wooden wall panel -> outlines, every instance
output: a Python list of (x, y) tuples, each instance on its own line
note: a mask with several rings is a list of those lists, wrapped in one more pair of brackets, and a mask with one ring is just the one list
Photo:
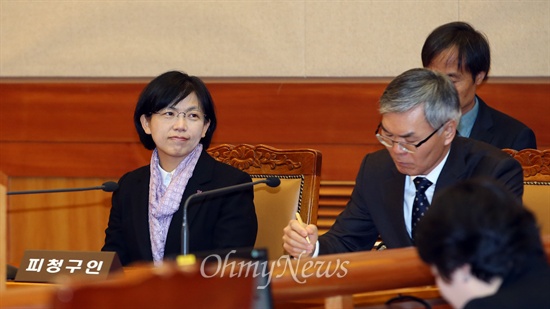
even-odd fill
[[(111, 204), (111, 194), (99, 190), (78, 192), (18, 195), (12, 195), (8, 197), (8, 207), (7, 218), (8, 222), (7, 237), (8, 255), (7, 259), (9, 264), (19, 266), (25, 250), (70, 250), (97, 251), (101, 249), (105, 236), (104, 231), (107, 225)], [(11, 177), (9, 181), (10, 191), (38, 190), (47, 189), (93, 187), (100, 185), (109, 179), (101, 178), (27, 178)]]
[[(386, 84), (374, 83), (368, 85), (343, 83), (326, 84), (310, 83), (303, 84), (289, 83), (278, 84), (238, 84), (239, 90), (235, 93), (223, 88), (224, 84), (216, 84), (211, 86), (220, 117), (220, 130), (217, 134), (216, 141), (240, 142), (238, 139), (245, 139), (252, 144), (262, 143), (271, 144), (281, 143), (294, 144), (345, 144), (370, 144), (377, 143), (373, 133), (379, 120), (377, 109), (377, 101)], [(254, 131), (249, 133), (248, 128)]]
[(0, 159), (0, 166), (6, 167), (6, 173), (11, 176), (24, 177), (44, 176), (51, 177), (104, 177), (119, 178), (123, 173), (149, 163), (151, 152), (144, 148), (140, 142), (126, 143), (117, 143), (95, 142), (91, 143), (77, 142), (60, 143), (56, 142), (5, 142), (1, 144)]
[(132, 121), (133, 110), (139, 93), (143, 87), (144, 83), (122, 83), (118, 82), (108, 83), (99, 82), (95, 83), (60, 82), (0, 83), (0, 120), (0, 133), (1, 141), (17, 141), (34, 142), (38, 141), (55, 142), (123, 142), (136, 141), (137, 136)]
[[(141, 147), (132, 122), (133, 108), (145, 81), (98, 80), (94, 81), (0, 81), (0, 168), (10, 176), (45, 176), (114, 177), (148, 162), (150, 153)], [(366, 153), (381, 148), (373, 135), (380, 118), (376, 109), (377, 101), (388, 81), (342, 81), (336, 79), (320, 82), (277, 81), (255, 82), (207, 82), (216, 103), (219, 125), (212, 144), (233, 143), (266, 144), (278, 147), (315, 148), (324, 152), (322, 180), (353, 180), (362, 157)], [(480, 94), (489, 104), (518, 118), (533, 128), (540, 148), (550, 148), (550, 131), (547, 116), (550, 112), (550, 79), (546, 78), (529, 82), (488, 83), (481, 87)]]
[(320, 234), (323, 234), (327, 232), (333, 224), (336, 218), (343, 210), (350, 199), (355, 183), (354, 181), (325, 181), (321, 183), (320, 190), (320, 195), (318, 213), (317, 226)]
[[(219, 128), (215, 136), (217, 143), (235, 143), (243, 141), (253, 144), (263, 143), (267, 144), (284, 143), (301, 144), (305, 143), (354, 144), (360, 141), (375, 142), (374, 136), (364, 136), (365, 131), (374, 131), (379, 117), (376, 111), (376, 100), (386, 85), (378, 83), (365, 86), (358, 84), (296, 84), (274, 83), (245, 83), (239, 84), (213, 83), (208, 85), (216, 103)], [(137, 141), (132, 119), (134, 106), (140, 91), (145, 84), (112, 84), (76, 83), (32, 84), (2, 83), (1, 87), (2, 99), (1, 111), (3, 115), (0, 127), (3, 141), (94, 142), (126, 142)]]

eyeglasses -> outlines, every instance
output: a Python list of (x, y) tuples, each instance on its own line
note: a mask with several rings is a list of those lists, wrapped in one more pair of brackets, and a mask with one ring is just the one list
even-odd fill
[(182, 113), (183, 117), (186, 121), (195, 122), (200, 121), (206, 118), (206, 114), (203, 114), (198, 111), (177, 112), (179, 111), (172, 109), (164, 109), (157, 112), (152, 112), (160, 116), (162, 120), (168, 121), (172, 121), (176, 120), (179, 116)]
[(413, 153), (416, 152), (417, 148), (426, 142), (439, 130), (445, 125), (445, 123), (435, 130), (427, 137), (421, 141), (416, 144), (411, 143), (394, 141), (388, 137), (382, 135), (378, 133), (381, 127), (381, 122), (377, 128), (375, 132), (376, 137), (381, 144), (388, 148), (392, 148), (394, 144), (397, 144), (400, 150), (405, 151), (409, 153)]

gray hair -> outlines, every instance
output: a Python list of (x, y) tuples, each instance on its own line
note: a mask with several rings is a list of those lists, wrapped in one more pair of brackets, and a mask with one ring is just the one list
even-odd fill
[(407, 70), (395, 78), (390, 83), (386, 88), (379, 101), (379, 112), (383, 115), (389, 113), (403, 113), (413, 109), (418, 106), (423, 105), (424, 114), (427, 121), (433, 129), (438, 128), (450, 120), (455, 120), (458, 124), (461, 114), (459, 99), (457, 92), (452, 82), (447, 76), (427, 69), (419, 68)]

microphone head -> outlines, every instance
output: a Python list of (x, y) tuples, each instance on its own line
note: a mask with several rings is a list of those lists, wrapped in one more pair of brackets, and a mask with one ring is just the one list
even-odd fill
[(277, 177), (268, 177), (267, 176), (266, 181), (267, 186), (272, 187), (277, 187), (279, 186), (281, 182), (279, 178)]
[(117, 190), (118, 188), (118, 183), (116, 182), (110, 181), (102, 184), (102, 190), (106, 192), (113, 192)]

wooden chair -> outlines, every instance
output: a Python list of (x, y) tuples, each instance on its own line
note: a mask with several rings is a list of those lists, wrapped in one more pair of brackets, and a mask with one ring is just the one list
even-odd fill
[(252, 303), (254, 287), (254, 278), (250, 276), (239, 276), (215, 275), (206, 277), (201, 273), (208, 270), (199, 268), (203, 266), (198, 263), (185, 266), (178, 266), (174, 263), (165, 263), (161, 266), (145, 265), (131, 269), (126, 269), (124, 274), (119, 277), (103, 281), (75, 281), (62, 284), (53, 294), (51, 309), (79, 309), (94, 308), (109, 309), (132, 308), (250, 308)]
[(321, 162), (322, 158), (319, 151), (311, 149), (278, 149), (264, 145), (250, 145), (246, 144), (234, 145), (225, 144), (209, 148), (207, 152), (217, 160), (233, 166), (250, 174), (252, 178), (263, 178), (275, 176), (281, 179), (280, 187), (272, 188), (262, 185), (254, 186), (254, 200), (259, 225), (257, 239), (255, 245), (256, 249), (261, 247), (268, 248), (269, 259), (276, 259), (285, 254), (282, 243), (283, 228), (295, 217), (295, 213), (299, 212), (305, 224), (315, 224), (317, 220), (317, 215), (320, 181)]
[(523, 201), (526, 207), (534, 212), (541, 227), (542, 234), (550, 234), (550, 149), (546, 150), (526, 149), (519, 151), (511, 149), (502, 149), (521, 163), (524, 174), (524, 192)]

